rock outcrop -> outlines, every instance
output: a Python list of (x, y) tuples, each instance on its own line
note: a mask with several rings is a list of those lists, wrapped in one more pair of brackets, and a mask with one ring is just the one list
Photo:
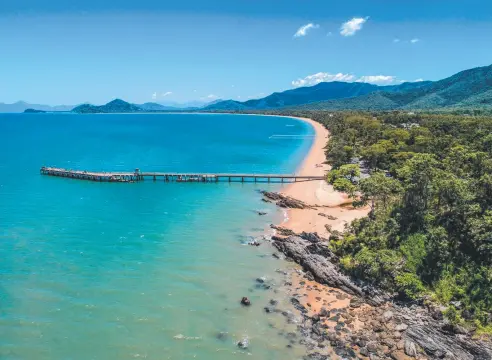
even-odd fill
[(274, 192), (262, 191), (263, 196), (270, 200), (275, 201), (277, 206), (285, 208), (289, 208), (304, 209), (313, 208), (313, 207), (300, 200)]
[(297, 236), (290, 236), (286, 238), (274, 241), (274, 246), (287, 256), (302, 266), (305, 270), (313, 275), (314, 279), (320, 283), (339, 288), (349, 294), (365, 298), (366, 302), (372, 305), (381, 305), (385, 300), (383, 297), (372, 294), (368, 294), (365, 290), (339, 271), (336, 264), (337, 258), (329, 249), (326, 245), (322, 245), (319, 241), (314, 243)]
[(424, 325), (412, 325), (405, 331), (405, 337), (422, 348), (426, 354), (432, 358), (464, 360), (488, 360), (492, 359), (492, 346), (488, 343), (477, 341), (472, 341), (469, 337), (458, 334), (449, 334), (438, 330), (437, 324), (426, 324)]

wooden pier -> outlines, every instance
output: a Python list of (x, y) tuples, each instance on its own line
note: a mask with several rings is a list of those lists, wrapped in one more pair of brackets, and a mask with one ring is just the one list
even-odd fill
[(217, 182), (221, 181), (232, 182), (293, 182), (319, 180), (323, 180), (324, 176), (301, 176), (289, 174), (248, 174), (226, 173), (175, 173), (153, 172), (143, 172), (137, 169), (133, 172), (95, 172), (49, 167), (43, 167), (39, 170), (42, 175), (64, 177), (74, 179), (102, 182), (138, 182), (146, 179), (155, 181), (172, 182)]

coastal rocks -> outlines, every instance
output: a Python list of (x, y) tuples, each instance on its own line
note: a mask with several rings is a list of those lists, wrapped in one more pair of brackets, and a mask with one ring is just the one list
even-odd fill
[(245, 339), (240, 340), (237, 344), (238, 347), (242, 349), (247, 349), (249, 346), (249, 339), (247, 338), (243, 338)]
[(329, 248), (327, 244), (319, 242), (315, 243), (313, 243), (306, 246), (306, 251), (312, 254), (317, 254), (322, 256), (326, 258), (331, 262), (334, 263), (338, 263), (339, 259), (338, 258)]
[(245, 306), (249, 306), (251, 305), (251, 301), (246, 297), (242, 297), (241, 302), (240, 300), (241, 305)]
[(395, 331), (399, 331), (400, 332), (405, 331), (408, 327), (408, 325), (403, 323), (399, 324), (397, 324), (395, 328)]
[(315, 353), (311, 353), (303, 357), (303, 360), (328, 360), (331, 358), (327, 355), (324, 355), (317, 352)]
[(260, 277), (255, 279), (255, 288), (257, 289), (268, 290), (272, 288), (275, 284), (270, 280), (268, 280), (268, 282), (266, 277)]
[(257, 213), (260, 217), (261, 216), (267, 215), (267, 212), (261, 211), (257, 211)]
[(416, 348), (415, 343), (409, 340), (406, 340), (404, 343), (404, 350), (405, 354), (411, 357), (416, 357), (418, 353)]
[(328, 240), (323, 238), (319, 236), (317, 232), (307, 233), (309, 232), (302, 232), (299, 236), (304, 239), (311, 242), (312, 243), (327, 242)]
[(307, 309), (299, 302), (299, 300), (293, 297), (290, 300), (293, 306), (302, 313), (307, 313)]
[(321, 216), (325, 217), (330, 220), (337, 220), (338, 218), (334, 216), (327, 214), (322, 213), (318, 213), (319, 216)]
[(289, 208), (304, 209), (311, 208), (313, 207), (301, 201), (288, 196), (283, 195), (275, 192), (262, 191), (263, 196), (270, 200), (275, 201), (277, 206), (285, 208)]
[[(430, 358), (443, 358), (445, 357), (463, 360), (488, 360), (492, 359), (492, 348), (490, 344), (479, 341), (472, 341), (470, 338), (460, 335), (451, 336), (438, 330), (435, 326), (423, 325), (425, 326), (411, 325), (405, 333), (406, 340), (409, 340), (421, 347)], [(405, 350), (412, 351), (410, 343), (408, 344), (408, 350), (406, 345)]]
[[(336, 265), (332, 263), (324, 256), (310, 253), (307, 248), (308, 243), (302, 238), (295, 236), (290, 236), (282, 241), (275, 241), (274, 246), (286, 255), (301, 265), (304, 269), (312, 274), (315, 280), (323, 284), (338, 288), (352, 295), (364, 297), (365, 295), (362, 289), (354, 283), (346, 276), (339, 272)], [(367, 299), (368, 302), (377, 305), (381, 304), (380, 299)]]
[(354, 297), (350, 299), (350, 307), (353, 308), (357, 308), (361, 307), (364, 303), (363, 299), (356, 297)]
[(388, 311), (384, 312), (382, 316), (383, 320), (383, 321), (387, 322), (391, 320), (393, 317), (393, 312), (391, 311)]
[[(295, 235), (297, 234), (293, 231), (284, 227), (278, 226), (271, 224), (270, 227), (278, 232), (279, 235), (284, 236), (290, 236)], [(273, 240), (273, 237), (272, 238)]]
[(256, 247), (261, 245), (261, 243), (255, 239), (256, 240), (253, 240), (247, 243), (248, 245), (252, 246), (256, 246)]

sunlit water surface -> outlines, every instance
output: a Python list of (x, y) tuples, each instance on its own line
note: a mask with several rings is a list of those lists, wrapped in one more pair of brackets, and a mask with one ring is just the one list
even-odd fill
[[(244, 244), (252, 236), (260, 236), (271, 222), (279, 222), (281, 215), (273, 206), (262, 202), (257, 189), (278, 189), (281, 184), (227, 183), (169, 183), (148, 181), (133, 184), (99, 183), (41, 176), (38, 169), (43, 165), (92, 170), (132, 170), (136, 167), (146, 171), (199, 172), (293, 173), (311, 145), (313, 130), (308, 124), (290, 118), (228, 115), (171, 114), (147, 115), (0, 114), (0, 359), (7, 359), (186, 359), (190, 358), (214, 360), (237, 358), (272, 359), (296, 359), (302, 349), (287, 349), (288, 340), (281, 334), (293, 329), (280, 314), (265, 314), (263, 308), (271, 298), (284, 300), (281, 291), (257, 289), (254, 280), (261, 275), (276, 284), (282, 283), (282, 275), (274, 271), (286, 263), (271, 257), (273, 251), (268, 243), (256, 248)], [(249, 337), (250, 347), (246, 352), (237, 348), (236, 341)], [(242, 296), (250, 296), (253, 306), (245, 308), (238, 303)], [(268, 211), (268, 215), (259, 217), (256, 210)], [(222, 338), (216, 338), (219, 332), (228, 333)]]

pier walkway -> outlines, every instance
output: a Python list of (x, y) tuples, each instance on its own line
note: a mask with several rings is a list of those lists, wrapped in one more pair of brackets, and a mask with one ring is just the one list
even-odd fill
[(323, 180), (324, 176), (301, 176), (289, 174), (248, 174), (226, 173), (176, 173), (154, 172), (143, 172), (137, 169), (133, 172), (96, 172), (49, 167), (42, 167), (39, 172), (43, 175), (63, 177), (82, 180), (86, 180), (102, 182), (135, 182), (142, 181), (146, 179), (155, 181), (174, 182), (217, 182), (221, 181), (232, 182), (293, 182), (319, 180)]

